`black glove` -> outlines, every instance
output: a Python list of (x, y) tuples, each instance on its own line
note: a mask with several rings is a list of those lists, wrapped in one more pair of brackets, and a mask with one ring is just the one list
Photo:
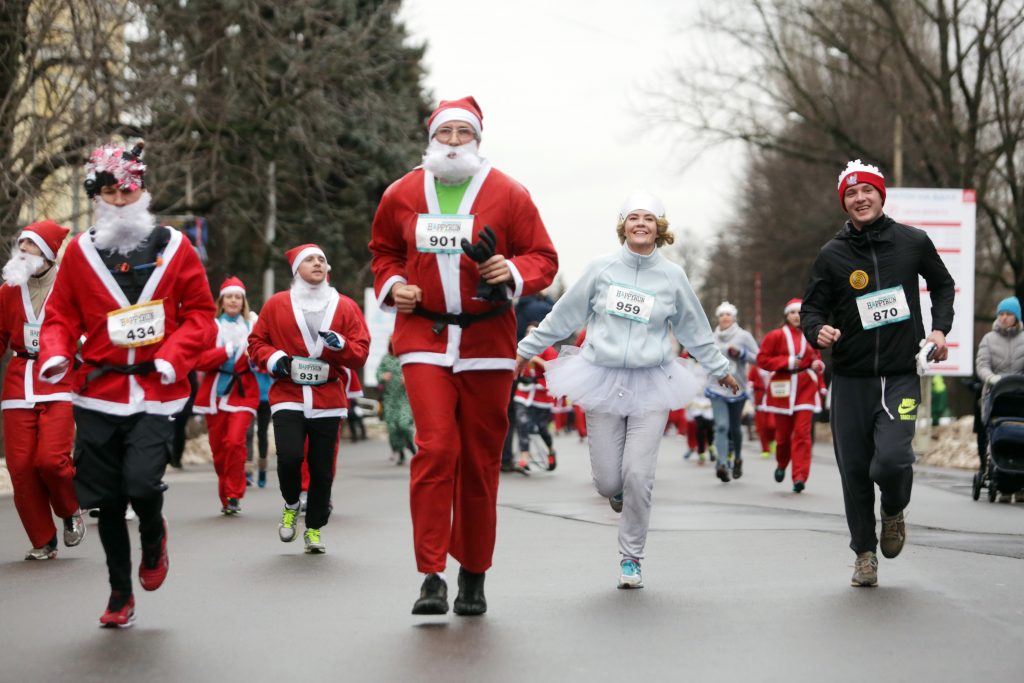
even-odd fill
[(285, 356), (278, 359), (276, 362), (272, 372), (273, 376), (278, 377), (290, 377), (291, 372), (292, 360), (291, 356)]
[[(485, 226), (479, 233), (477, 242), (471, 243), (466, 239), (462, 239), (461, 244), (463, 250), (468, 257), (478, 264), (485, 262), (495, 254), (496, 244), (496, 234), (490, 226)], [(478, 283), (474, 298), (491, 302), (500, 302), (508, 300), (508, 292), (505, 284), (489, 284), (482, 277)]]

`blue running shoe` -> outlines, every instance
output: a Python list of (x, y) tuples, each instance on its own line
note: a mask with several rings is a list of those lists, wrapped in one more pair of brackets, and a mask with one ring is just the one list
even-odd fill
[(618, 584), (618, 589), (638, 589), (643, 587), (641, 568), (638, 560), (631, 558), (621, 560), (620, 567), (621, 572)]

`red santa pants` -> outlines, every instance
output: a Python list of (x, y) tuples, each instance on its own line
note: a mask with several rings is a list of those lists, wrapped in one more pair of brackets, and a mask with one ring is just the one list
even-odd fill
[(495, 541), (497, 492), (503, 442), (509, 426), (507, 410), (513, 375), (512, 371), (486, 370), (455, 373), (449, 368), (424, 364), (403, 365), (403, 373), (416, 427), (417, 453), (410, 463), (410, 498), (417, 569), (426, 574), (445, 570), (447, 553), (452, 555), (468, 572), (481, 573), (491, 566)]
[(229, 412), (222, 410), (214, 414), (207, 415), (208, 435), (218, 480), (218, 492), (222, 505), (226, 507), (228, 498), (240, 499), (244, 496), (246, 487), (245, 468), (247, 457), (246, 434), (254, 416), (248, 411)]
[(763, 453), (770, 452), (770, 442), (775, 440), (775, 414), (759, 409), (755, 413), (755, 425), (760, 441)]
[(62, 519), (73, 515), (79, 507), (73, 481), (74, 469), (71, 455), (75, 433), (72, 406), (68, 401), (38, 402), (34, 408), (3, 410), (4, 445), (7, 465), (12, 480), (14, 503), (33, 547), (42, 547), (57, 534), (52, 514)]
[(814, 412), (807, 410), (796, 411), (793, 415), (774, 414), (775, 424), (776, 452), (777, 465), (781, 469), (785, 469), (792, 460), (792, 468), (791, 477), (793, 482), (800, 481), (804, 482), (808, 480), (811, 461), (811, 424)]
[(586, 420), (584, 411), (578, 406), (573, 406), (573, 410), (575, 419), (575, 423), (577, 431), (581, 439), (585, 439), (587, 436)]
[(675, 426), (678, 435), (682, 437), (686, 436), (687, 432), (687, 422), (685, 409), (677, 409), (669, 412), (668, 418), (665, 430), (667, 434), (668, 426)]

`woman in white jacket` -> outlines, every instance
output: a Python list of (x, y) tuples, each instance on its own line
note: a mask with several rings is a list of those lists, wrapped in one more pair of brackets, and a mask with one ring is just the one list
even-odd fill
[(658, 253), (658, 246), (674, 243), (661, 201), (647, 193), (634, 193), (620, 210), (617, 232), (622, 248), (589, 264), (581, 278), (562, 296), (544, 321), (518, 344), (517, 373), (537, 354), (586, 325), (586, 340), (581, 348), (563, 347), (559, 358), (548, 362), (546, 372), (550, 393), (566, 396), (586, 411), (593, 478), (600, 494), (609, 498), (612, 508), (622, 513), (619, 526), (620, 588), (642, 588), (640, 565), (646, 541), (657, 454), (669, 410), (682, 407), (702, 389), (697, 380), (678, 363), (668, 335), (673, 334), (717, 381), (737, 392), (738, 382), (728, 373), (729, 361), (716, 349), (710, 325), (683, 269)]

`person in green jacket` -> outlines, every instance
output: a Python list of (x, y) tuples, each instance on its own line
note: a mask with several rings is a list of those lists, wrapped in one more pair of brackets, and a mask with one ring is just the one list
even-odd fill
[(377, 380), (380, 387), (383, 407), (383, 417), (386, 424), (390, 444), (396, 464), (401, 466), (405, 461), (405, 449), (408, 448), (411, 454), (415, 454), (414, 436), (415, 426), (405, 386), (399, 359), (394, 355), (390, 340), (389, 341), (388, 352), (381, 360), (376, 373)]

